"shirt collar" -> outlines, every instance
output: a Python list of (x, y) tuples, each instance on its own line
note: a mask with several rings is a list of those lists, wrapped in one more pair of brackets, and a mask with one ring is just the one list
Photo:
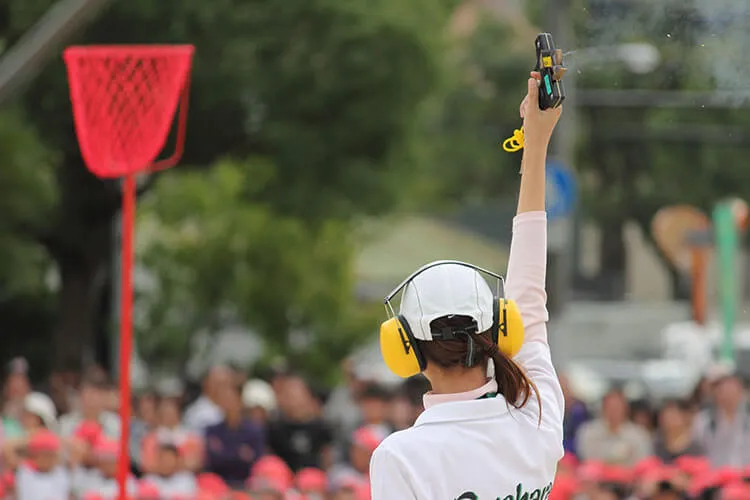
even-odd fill
[(492, 393), (497, 392), (498, 388), (497, 383), (495, 379), (490, 379), (486, 384), (476, 389), (467, 392), (444, 394), (435, 394), (431, 392), (424, 394), (423, 399), (423, 404), (425, 409), (429, 409), (431, 407), (439, 404), (451, 402), (475, 400), (483, 396), (488, 393)]

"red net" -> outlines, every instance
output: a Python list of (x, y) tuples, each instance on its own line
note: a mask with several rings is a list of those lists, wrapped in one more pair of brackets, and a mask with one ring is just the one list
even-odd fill
[(189, 77), (194, 47), (188, 45), (156, 46), (110, 46), (70, 47), (63, 52), (67, 70), (76, 131), (82, 155), (89, 169), (98, 177), (113, 178), (134, 174), (151, 168), (168, 137), (175, 112), (182, 96), (176, 151), (171, 158), (162, 163), (162, 168), (174, 165), (182, 152), (186, 120)]

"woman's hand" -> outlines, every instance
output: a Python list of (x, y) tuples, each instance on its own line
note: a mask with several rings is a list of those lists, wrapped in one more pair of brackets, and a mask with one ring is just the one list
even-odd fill
[(539, 109), (538, 103), (539, 95), (539, 87), (541, 76), (539, 72), (531, 72), (528, 82), (528, 92), (520, 106), (520, 115), (524, 122), (524, 148), (542, 148), (546, 149), (549, 144), (552, 133), (562, 113), (562, 107), (548, 109), (543, 111)]

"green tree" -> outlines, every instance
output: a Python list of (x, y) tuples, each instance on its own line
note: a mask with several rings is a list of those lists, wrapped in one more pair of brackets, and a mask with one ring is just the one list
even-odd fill
[(252, 159), (242, 162), (224, 160), (209, 170), (184, 170), (165, 177), (145, 199), (139, 223), (139, 256), (147, 278), (139, 296), (139, 346), (147, 362), (157, 362), (165, 358), (184, 359), (188, 356), (185, 334), (200, 331), (214, 333), (229, 325), (248, 325), (263, 338), (269, 355), (284, 355), (322, 377), (372, 328), (354, 328), (358, 313), (352, 291), (352, 233), (349, 222), (331, 219), (314, 226), (299, 217), (279, 214), (274, 207), (256, 199), (277, 172), (275, 166), (266, 160)]
[[(271, 0), (165, 1), (136, 0), (116, 3), (78, 37), (77, 43), (193, 43), (197, 46), (185, 163), (204, 168), (227, 154), (240, 158), (257, 155), (274, 165), (274, 174), (253, 197), (267, 211), (267, 221), (258, 226), (271, 232), (263, 238), (279, 238), (279, 242), (312, 242), (340, 226), (328, 218), (343, 220), (362, 212), (387, 211), (405, 171), (393, 158), (408, 148), (417, 112), (440, 78), (442, 34), (452, 2), (415, 1), (347, 2), (291, 0), (279, 3)], [(96, 324), (112, 279), (110, 259), (113, 254), (113, 219), (121, 202), (117, 183), (92, 177), (83, 166), (74, 136), (64, 68), (59, 60), (50, 65), (22, 97), (23, 109), (45, 144), (57, 153), (54, 173), (56, 203), (28, 237), (41, 243), (59, 271), (61, 284), (53, 346), (58, 361), (77, 361), (106, 322)], [(13, 0), (9, 5), (9, 20), (1, 36), (13, 43), (54, 2), (50, 0)], [(249, 307), (280, 325), (278, 308), (249, 303)], [(257, 173), (251, 169), (244, 173), (252, 183)], [(277, 217), (289, 217), (289, 223), (271, 223)], [(278, 265), (291, 265), (296, 259), (287, 258)], [(309, 234), (300, 220), (316, 229)]]
[(43, 245), (36, 239), (38, 229), (44, 225), (57, 201), (54, 174), (55, 155), (48, 150), (18, 109), (11, 108), (0, 112), (0, 157), (4, 158), (0, 172), (0, 212), (2, 216), (0, 224), (0, 327), (3, 333), (3, 347), (0, 359), (22, 353), (39, 366), (49, 361), (50, 353), (46, 347), (53, 318), (53, 297), (46, 285), (51, 280), (54, 285), (53, 264)]
[(518, 109), (525, 92), (525, 83), (528, 72), (533, 66), (533, 45), (529, 42), (528, 51), (518, 50), (513, 42), (514, 28), (489, 18), (482, 21), (470, 37), (457, 43), (450, 58), (451, 78), (446, 83), (436, 105), (432, 107), (421, 130), (428, 139), (421, 143), (427, 148), (422, 163), (429, 173), (419, 187), (424, 191), (424, 196), (417, 196), (418, 204), (425, 197), (434, 201), (438, 209), (444, 210), (461, 203), (470, 203), (508, 195), (516, 189), (520, 159), (517, 154), (509, 154), (502, 149), (502, 142), (522, 125)]

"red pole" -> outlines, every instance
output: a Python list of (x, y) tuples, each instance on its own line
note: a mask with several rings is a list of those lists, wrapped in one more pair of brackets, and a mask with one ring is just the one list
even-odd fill
[(133, 293), (132, 289), (133, 247), (133, 236), (135, 220), (136, 188), (136, 180), (134, 175), (129, 175), (124, 178), (122, 196), (122, 237), (121, 260), (121, 295), (120, 318), (119, 369), (120, 413), (121, 428), (120, 433), (120, 450), (117, 475), (119, 493), (118, 500), (127, 500), (127, 480), (130, 468), (129, 445), (131, 403), (130, 386), (130, 366), (132, 346), (132, 311)]

